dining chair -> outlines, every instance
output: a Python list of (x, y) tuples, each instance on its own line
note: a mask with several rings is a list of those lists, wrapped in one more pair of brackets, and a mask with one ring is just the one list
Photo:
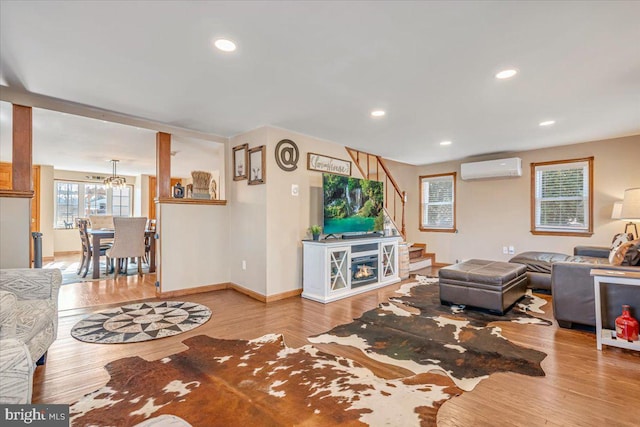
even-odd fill
[[(109, 229), (113, 231), (114, 227), (113, 215), (89, 215), (89, 227), (92, 229)], [(112, 244), (114, 239), (102, 239), (102, 242), (105, 243)]]
[[(151, 246), (154, 242), (153, 238), (145, 234), (145, 254), (144, 261), (149, 265), (149, 259), (151, 248)], [(149, 219), (147, 222), (146, 230), (155, 234), (156, 230), (157, 219)]]
[(137, 258), (138, 274), (142, 276), (142, 259), (145, 255), (145, 230), (147, 221), (147, 217), (113, 217), (115, 230), (113, 246), (106, 252), (108, 266), (115, 260), (114, 279), (120, 272), (120, 264), (122, 260), (126, 264), (127, 258)]
[[(91, 241), (89, 238), (87, 230), (89, 221), (85, 218), (77, 218), (76, 221), (80, 235), (82, 247), (82, 257), (81, 264), (76, 274), (80, 274), (84, 266), (85, 271), (82, 277), (86, 277), (91, 263), (93, 251)], [(106, 255), (106, 251), (111, 248), (111, 243), (103, 243), (100, 247), (99, 255), (102, 256)], [(108, 274), (109, 263), (107, 261), (106, 274)]]
[(90, 227), (93, 229), (114, 229), (114, 217), (111, 215), (89, 215)]

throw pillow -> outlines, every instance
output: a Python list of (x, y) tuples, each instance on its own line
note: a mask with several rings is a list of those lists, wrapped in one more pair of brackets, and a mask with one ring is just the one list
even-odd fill
[(622, 244), (626, 242), (634, 240), (633, 239), (633, 234), (629, 233), (619, 233), (615, 235), (614, 234), (610, 248), (611, 251), (615, 250)]
[(629, 242), (633, 244), (627, 251), (625, 257), (623, 261), (623, 265), (637, 266), (640, 265), (640, 238)]
[(615, 252), (610, 255), (609, 260), (611, 265), (618, 266), (622, 265), (625, 260), (627, 253), (631, 248), (635, 247), (637, 242), (633, 241), (623, 243), (619, 246)]
[[(633, 240), (633, 235), (626, 233), (620, 233), (615, 235), (612, 241), (610, 248), (609, 263), (613, 265), (620, 265), (622, 264), (613, 264), (618, 250), (623, 244)], [(624, 253), (622, 257), (624, 260)], [(620, 263), (623, 261), (620, 259)]]

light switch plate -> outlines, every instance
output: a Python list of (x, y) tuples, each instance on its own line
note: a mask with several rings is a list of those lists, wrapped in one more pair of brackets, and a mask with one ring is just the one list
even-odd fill
[(291, 195), (294, 196), (298, 196), (299, 194), (299, 186), (296, 184), (292, 184), (291, 187)]

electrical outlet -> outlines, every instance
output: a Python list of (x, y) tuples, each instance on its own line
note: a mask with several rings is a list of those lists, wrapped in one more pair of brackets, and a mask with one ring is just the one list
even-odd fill
[(246, 260), (242, 260), (242, 270), (246, 270), (247, 266), (246, 265)]
[(503, 254), (508, 254), (508, 250), (507, 246), (503, 246), (502, 250)]
[(508, 251), (508, 253), (513, 255), (514, 253), (515, 255), (515, 250), (514, 246), (509, 246)]

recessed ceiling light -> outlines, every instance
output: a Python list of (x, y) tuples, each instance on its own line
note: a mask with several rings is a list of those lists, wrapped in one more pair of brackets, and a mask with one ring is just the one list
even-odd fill
[(539, 126), (550, 126), (554, 124), (556, 122), (553, 120), (548, 120), (539, 123)]
[(380, 117), (385, 116), (386, 112), (383, 110), (375, 110), (371, 112), (371, 116), (374, 117)]
[(512, 77), (516, 75), (517, 74), (517, 70), (513, 69), (507, 69), (499, 72), (494, 76), (498, 79), (507, 79)]
[(446, 146), (451, 145), (452, 143), (452, 141), (443, 141), (439, 143), (441, 144), (439, 145)]
[(233, 42), (229, 40), (225, 39), (219, 39), (214, 42), (215, 47), (222, 51), (227, 52), (232, 52), (236, 50), (236, 44)]

